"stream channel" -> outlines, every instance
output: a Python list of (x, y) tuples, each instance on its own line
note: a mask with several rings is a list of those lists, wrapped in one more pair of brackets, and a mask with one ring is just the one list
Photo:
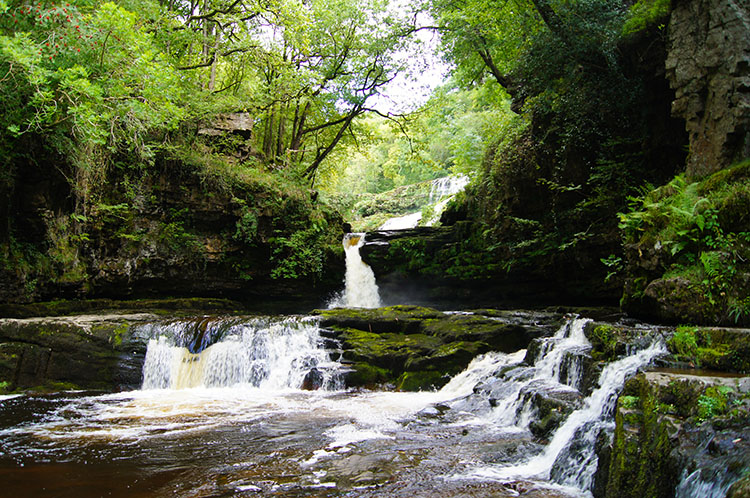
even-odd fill
[[(425, 392), (345, 390), (342, 383), (347, 367), (333, 341), (314, 317), (216, 317), (196, 336), (188, 318), (138, 325), (135, 333), (148, 342), (143, 369), (143, 384), (140, 390), (110, 394), (67, 392), (51, 395), (6, 396), (0, 399), (0, 495), (75, 497), (112, 496), (395, 496), (587, 496), (597, 464), (593, 444), (582, 443), (611, 428), (611, 411), (624, 380), (664, 350), (660, 343), (648, 344), (603, 368), (596, 386), (547, 442), (532, 436), (528, 426), (535, 419), (528, 392), (541, 389), (579, 394), (581, 379), (577, 359), (590, 347), (582, 331), (586, 319), (570, 316), (552, 336), (542, 339), (537, 358), (527, 358), (527, 352), (482, 354), (440, 390)], [(312, 379), (318, 390), (303, 390)], [(569, 451), (572, 441), (579, 441), (575, 451)], [(533, 323), (534, 313), (522, 315)]]
[[(592, 496), (598, 476), (597, 442), (613, 435), (616, 400), (627, 378), (646, 368), (666, 351), (662, 336), (647, 325), (628, 324), (640, 337), (614, 360), (591, 370), (591, 346), (585, 334), (587, 317), (557, 314), (553, 326), (545, 312), (508, 312), (514, 325), (542, 331), (525, 350), (481, 353), (439, 390), (407, 392), (345, 388), (353, 370), (337, 331), (324, 327), (320, 316), (208, 316), (160, 318), (130, 326), (129, 334), (143, 347), (136, 363), (142, 365), (141, 389), (112, 393), (70, 391), (53, 394), (0, 395), (0, 497), (235, 497), (239, 496), (324, 497), (571, 497)], [(343, 240), (347, 255), (346, 289), (331, 301), (330, 307), (371, 308), (379, 306), (378, 288), (371, 271), (357, 254), (366, 234), (350, 234)], [(731, 481), (705, 482), (692, 473), (683, 484), (679, 497), (723, 497)], [(558, 403), (555, 425), (540, 432), (539, 396)], [(445, 316), (473, 314), (457, 310)], [(482, 320), (502, 320), (488, 315)]]

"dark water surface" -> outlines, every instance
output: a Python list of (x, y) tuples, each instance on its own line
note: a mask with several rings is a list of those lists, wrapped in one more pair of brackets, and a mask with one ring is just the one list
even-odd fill
[(513, 460), (541, 450), (526, 432), (497, 430), (480, 418), (436, 404), (451, 393), (314, 393), (291, 390), (269, 393), (254, 388), (143, 391), (99, 396), (84, 393), (44, 396), (25, 396), (0, 400), (0, 496), (79, 497), (126, 497), (333, 496), (365, 497), (370, 496), (519, 496), (566, 496), (576, 496), (518, 481), (501, 482), (467, 477), (472, 467)]

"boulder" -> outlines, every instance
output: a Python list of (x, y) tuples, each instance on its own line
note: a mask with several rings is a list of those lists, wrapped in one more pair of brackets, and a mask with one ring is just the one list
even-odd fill
[(32, 389), (36, 390), (91, 389), (111, 391), (139, 388), (141, 381), (141, 372), (146, 350), (146, 343), (132, 333), (131, 325), (157, 319), (155, 315), (140, 312), (140, 314), (82, 315), (75, 316), (25, 319), (0, 319), (0, 389), (8, 392)]

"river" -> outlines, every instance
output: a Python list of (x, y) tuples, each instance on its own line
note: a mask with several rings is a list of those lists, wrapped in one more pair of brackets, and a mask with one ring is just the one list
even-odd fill
[[(490, 353), (480, 356), (439, 391), (409, 393), (343, 389), (340, 379), (347, 368), (313, 317), (223, 317), (197, 335), (185, 332), (196, 329), (190, 319), (170, 320), (140, 326), (139, 334), (150, 337), (143, 369), (143, 387), (136, 391), (107, 394), (77, 392), (0, 398), (0, 480), (3, 496), (97, 497), (102, 496), (338, 496), (355, 497), (378, 496), (586, 496), (591, 483), (574, 477), (592, 474), (593, 447), (582, 463), (580, 455), (564, 456), (570, 442), (595, 428), (609, 430), (612, 403), (625, 378), (663, 351), (657, 343), (611, 364), (600, 374), (599, 387), (589, 394), (548, 442), (533, 436), (528, 427), (533, 419), (526, 399), (529, 389), (577, 390), (578, 382), (570, 354), (589, 347), (582, 331), (585, 319), (570, 317), (551, 338), (544, 339), (540, 358), (525, 361), (525, 349), (512, 354)], [(318, 390), (302, 390), (312, 370), (316, 371)], [(491, 387), (493, 404), (478, 386)]]

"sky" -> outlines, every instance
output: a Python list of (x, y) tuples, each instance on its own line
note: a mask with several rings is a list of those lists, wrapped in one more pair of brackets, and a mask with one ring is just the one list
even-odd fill
[[(444, 82), (451, 69), (450, 65), (443, 61), (438, 53), (439, 43), (439, 33), (431, 30), (417, 31), (416, 35), (421, 43), (418, 47), (410, 43), (410, 49), (397, 54), (398, 59), (407, 63), (410, 71), (398, 74), (395, 79), (386, 86), (382, 94), (372, 98), (369, 105), (381, 112), (396, 114), (414, 110), (426, 102), (434, 89)], [(425, 26), (434, 24), (428, 13), (421, 12), (417, 20), (420, 25)], [(402, 0), (391, 1), (391, 8), (402, 8)]]

